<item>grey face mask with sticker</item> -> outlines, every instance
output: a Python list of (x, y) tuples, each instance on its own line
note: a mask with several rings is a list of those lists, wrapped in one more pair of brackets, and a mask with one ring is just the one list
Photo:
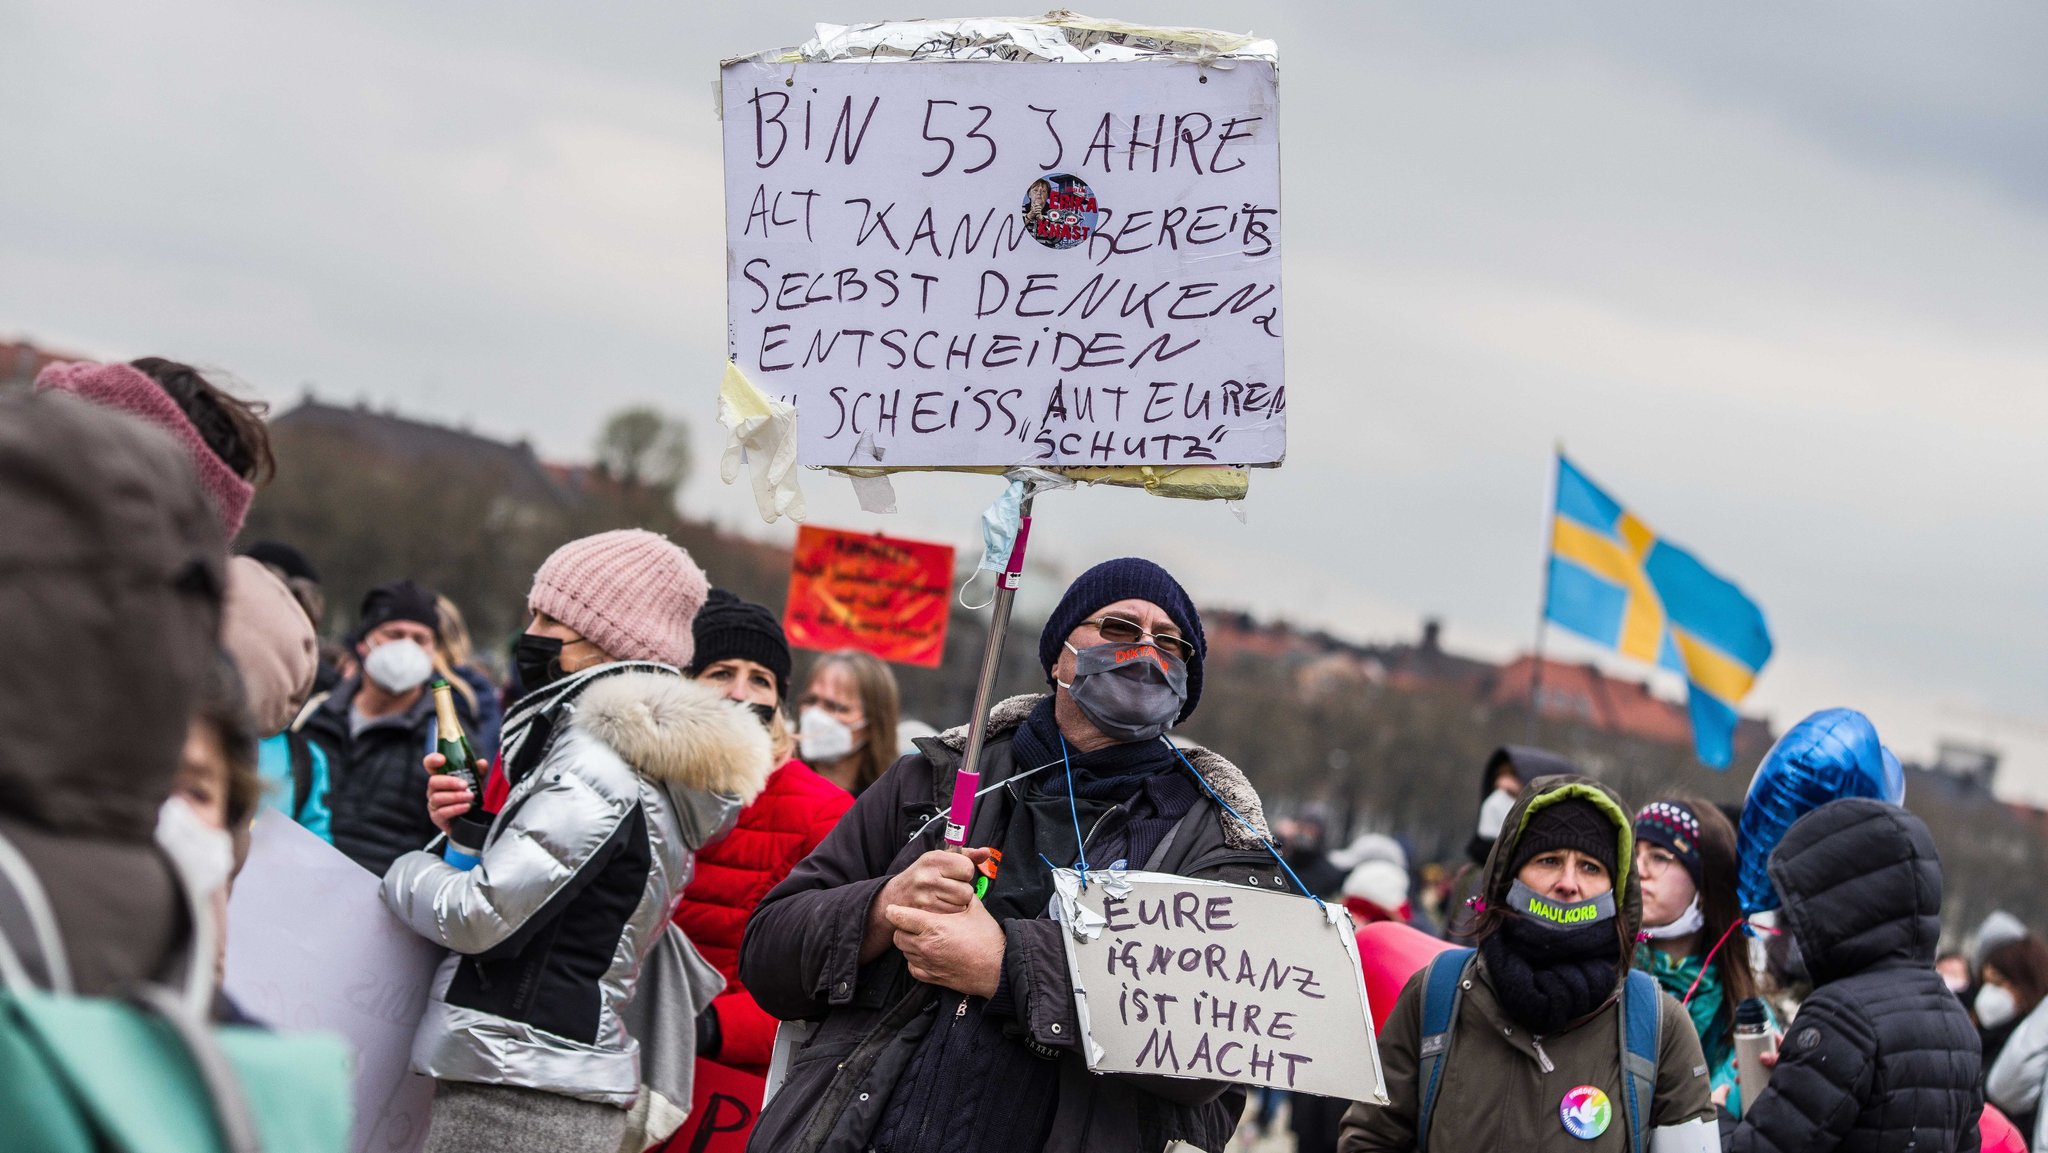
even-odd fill
[(1187, 668), (1183, 661), (1151, 644), (1102, 644), (1080, 649), (1067, 642), (1066, 647), (1076, 655), (1076, 671), (1072, 683), (1061, 683), (1086, 718), (1103, 734), (1123, 742), (1149, 740), (1163, 735), (1173, 724), (1186, 700)]
[(1570, 929), (1611, 920), (1616, 914), (1614, 896), (1611, 891), (1586, 900), (1570, 903), (1557, 902), (1541, 895), (1517, 879), (1511, 884), (1507, 897), (1508, 905), (1528, 920), (1550, 928)]

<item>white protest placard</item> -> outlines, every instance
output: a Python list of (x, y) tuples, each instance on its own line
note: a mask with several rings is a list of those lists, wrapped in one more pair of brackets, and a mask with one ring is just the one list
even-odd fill
[(342, 1034), (354, 1050), (352, 1150), (356, 1153), (415, 1153), (424, 1146), (434, 1081), (409, 1072), (411, 1044), (424, 1010), (435, 967), (446, 954), (387, 912), (379, 895), (380, 879), (284, 815), (265, 806), (254, 825), (250, 855), (235, 884), (229, 907), (225, 990), (247, 1013), (279, 1029), (324, 1029)]
[(1354, 1100), (1385, 1102), (1385, 1088), (1352, 925), (1346, 912), (1297, 895), (1156, 873), (1092, 874), (1088, 889), (1080, 892), (1072, 871), (1060, 870), (1055, 885), (1077, 900), (1083, 933), (1064, 933), (1090, 1070), (1229, 1081)]
[(800, 464), (948, 466), (1277, 465), (1284, 459), (1286, 394), (1283, 382), (1277, 69), (1269, 59), (1230, 59), (1227, 67), (1177, 59), (1090, 63), (939, 61), (796, 63), (753, 59), (727, 62), (722, 71), (730, 357), (760, 389), (797, 406)]

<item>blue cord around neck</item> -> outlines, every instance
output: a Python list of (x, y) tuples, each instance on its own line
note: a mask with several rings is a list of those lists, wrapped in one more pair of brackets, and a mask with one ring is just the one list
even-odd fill
[(1068, 746), (1062, 733), (1060, 737), (1061, 753), (1065, 774), (1070, 813), (1076, 835), (1077, 847), (1077, 858), (1076, 865), (1082, 890), (1086, 891), (1088, 868), (1085, 855), (1085, 848), (1075, 800), (1074, 783)]
[(1321, 908), (1326, 908), (1325, 902), (1316, 894), (1308, 889), (1267, 836), (1226, 802), (1220, 796), (1203, 776), (1192, 764), (1178, 746), (1162, 734), (1158, 739), (1171, 749), (1212, 800), (1256, 837), (1299, 889)]
[[(1167, 746), (1187, 769), (1210, 799), (1250, 832), (1271, 855), (1295, 886), (1321, 908), (1326, 908), (1325, 902), (1305, 885), (1267, 836), (1220, 796), (1201, 773), (1196, 769), (1177, 745), (1163, 735), (1158, 738)], [(1076, 868), (1083, 891), (1087, 889), (1088, 873), (1084, 843), (1076, 805), (1070, 751), (1062, 733), (1060, 739), (1062, 759), (1066, 780), (1070, 814), (1076, 836), (1077, 848)]]

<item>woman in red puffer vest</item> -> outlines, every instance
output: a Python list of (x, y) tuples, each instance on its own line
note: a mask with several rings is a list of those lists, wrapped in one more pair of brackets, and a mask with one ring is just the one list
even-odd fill
[(778, 1021), (758, 1006), (739, 980), (737, 962), (745, 925), (759, 901), (828, 834), (853, 803), (853, 797), (790, 755), (795, 743), (778, 707), (786, 696), (792, 669), (790, 650), (778, 619), (767, 609), (715, 588), (694, 622), (695, 654), (690, 675), (754, 709), (769, 727), (779, 767), (770, 776), (763, 792), (740, 812), (732, 832), (697, 852), (694, 875), (673, 918), (702, 956), (726, 978), (727, 988), (698, 1022), (698, 1055), (758, 1075), (765, 1074)]

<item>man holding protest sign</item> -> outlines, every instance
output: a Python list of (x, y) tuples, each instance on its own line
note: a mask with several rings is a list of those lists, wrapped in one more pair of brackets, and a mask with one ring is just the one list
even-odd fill
[[(985, 793), (975, 807), (965, 854), (939, 849), (966, 728), (925, 739), (860, 798), (846, 820), (761, 903), (743, 945), (740, 974), (761, 1004), (781, 1017), (821, 1022), (754, 1129), (753, 1149), (875, 1148), (895, 1151), (1159, 1149), (1176, 1140), (1219, 1152), (1236, 1127), (1244, 1090), (1220, 1081), (1089, 1073), (1062, 927), (1048, 917), (1055, 866), (1141, 869), (1275, 890), (1288, 884), (1267, 841), (1260, 800), (1241, 770), (1207, 750), (1188, 748), (1185, 759), (1161, 736), (1199, 703), (1205, 646), (1199, 615), (1177, 581), (1151, 561), (1126, 557), (1097, 565), (1071, 584), (1041, 634), (1040, 657), (1054, 692), (1004, 701), (991, 711), (980, 769)], [(994, 849), (1002, 853), (994, 881), (979, 898), (974, 883)]]

